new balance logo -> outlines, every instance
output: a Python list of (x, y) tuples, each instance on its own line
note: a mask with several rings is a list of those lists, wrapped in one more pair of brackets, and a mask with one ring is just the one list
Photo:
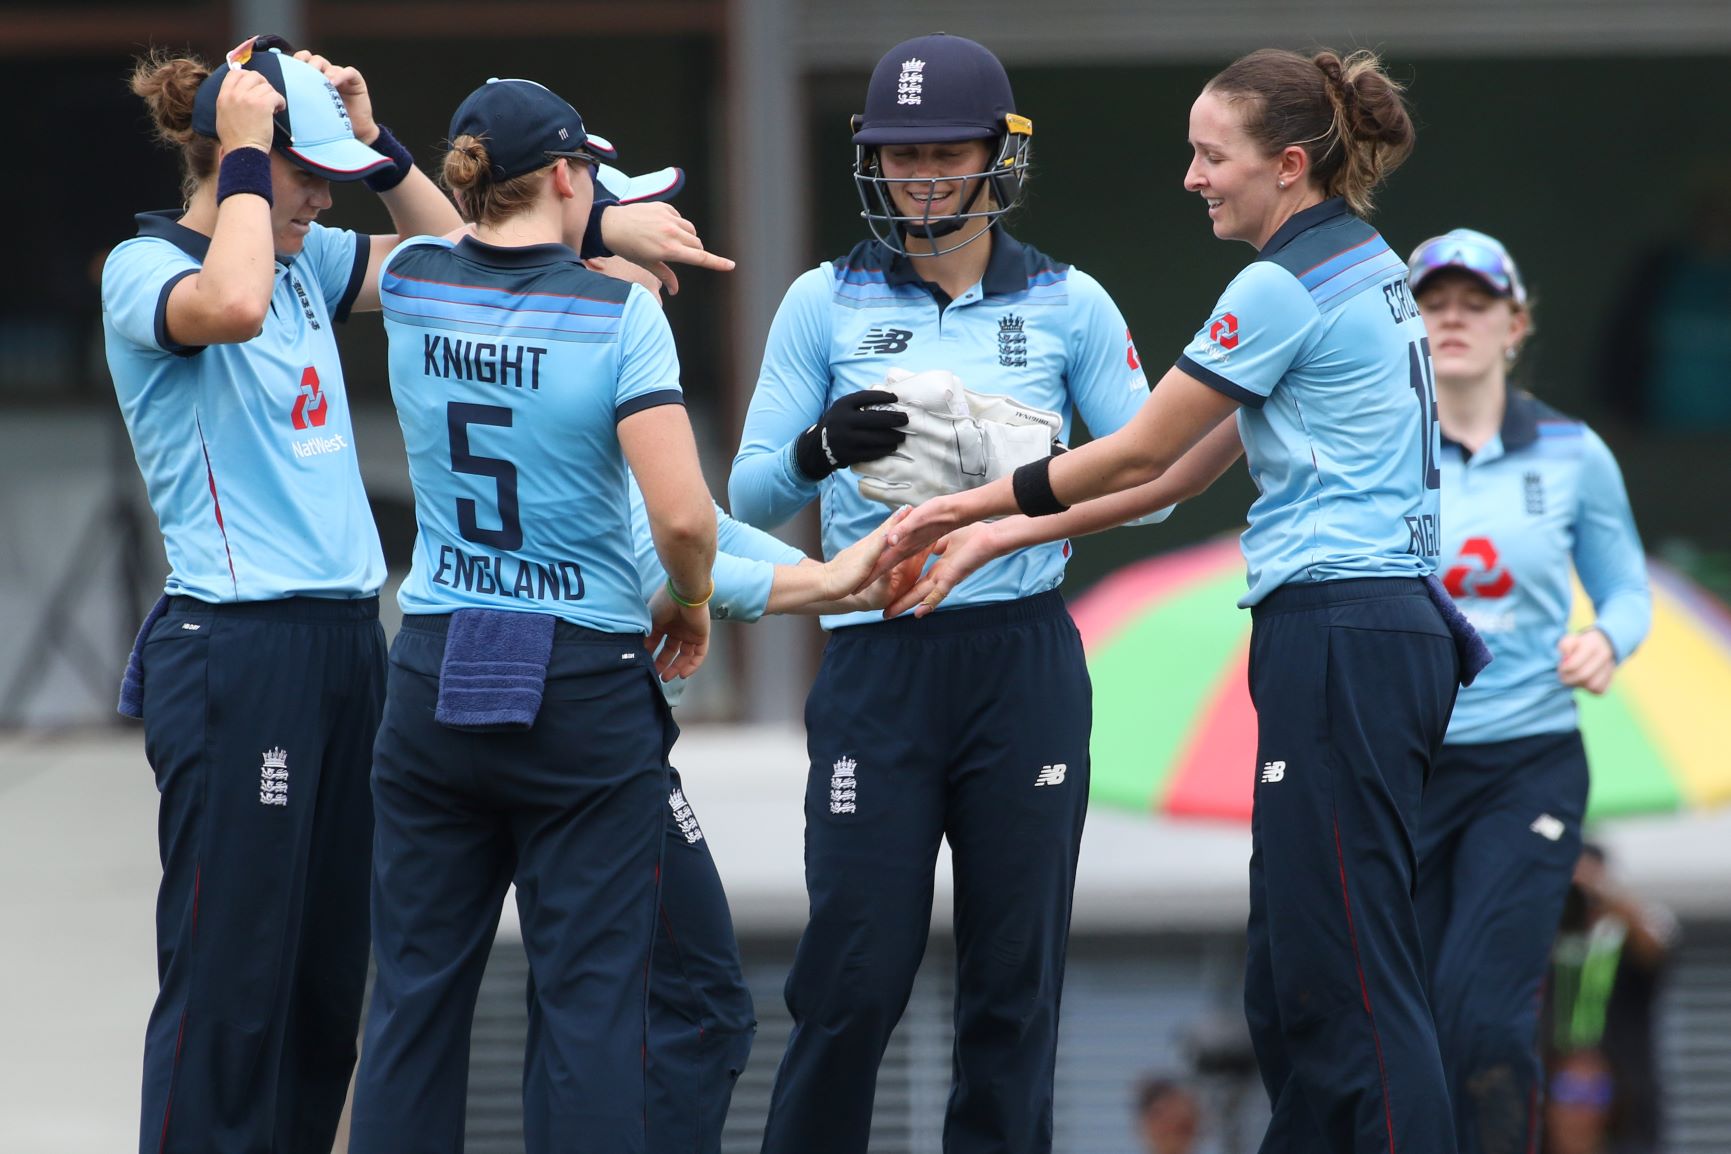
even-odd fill
[(1547, 813), (1539, 816), (1529, 827), (1531, 831), (1552, 842), (1558, 841), (1566, 831), (1565, 824), (1559, 819)]
[(185, 631), (198, 631), (201, 627), (199, 624), (188, 622), (182, 624), (181, 628)]
[(855, 352), (854, 356), (881, 355), (889, 355), (903, 352), (908, 349), (913, 335), (912, 331), (895, 328), (874, 328), (870, 329)]
[(1282, 760), (1268, 762), (1264, 764), (1261, 775), (1261, 782), (1265, 784), (1279, 783), (1284, 779), (1287, 763)]
[(844, 756), (836, 761), (833, 766), (830, 794), (830, 810), (831, 814), (856, 813), (857, 793), (855, 773), (857, 762), (850, 757)]
[(264, 751), (262, 758), (259, 799), (262, 805), (287, 806), (288, 773), (285, 750), (279, 747)]
[(1049, 765), (1042, 766), (1034, 783), (1036, 787), (1052, 786), (1064, 784), (1067, 772), (1067, 763), (1057, 763)]

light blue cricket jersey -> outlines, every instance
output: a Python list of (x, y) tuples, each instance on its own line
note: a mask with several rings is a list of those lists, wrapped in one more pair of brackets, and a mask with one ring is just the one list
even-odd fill
[[(859, 244), (846, 256), (803, 274), (790, 287), (769, 332), (762, 370), (748, 412), (728, 488), (735, 516), (752, 525), (774, 529), (820, 496), (823, 550), (827, 558), (868, 534), (890, 514), (889, 507), (858, 495), (857, 476), (846, 468), (817, 483), (806, 479), (793, 460), (793, 443), (839, 396), (881, 387), (888, 369), (951, 371), (975, 392), (1004, 394), (1064, 416), (1063, 438), (1070, 438), (1074, 409), (1097, 437), (1126, 425), (1147, 399), (1149, 389), (1122, 315), (1096, 280), (1017, 241), (995, 226), (989, 263), (980, 282), (952, 301), (920, 278), (917, 260), (897, 256), (876, 241)], [(961, 583), (939, 611), (1030, 596), (1055, 588), (1062, 579), (1070, 544), (1057, 542), (1022, 549), (989, 563)], [(881, 621), (880, 613), (824, 616), (824, 628)]]
[(1176, 363), (1180, 370), (1242, 403), (1237, 418), (1249, 468), (1259, 490), (1241, 540), (1248, 568), (1248, 591), (1239, 604), (1248, 608), (1285, 583), (1391, 576), (1421, 577), (1435, 570), (1438, 554), (1438, 450), (1433, 379), (1425, 327), (1407, 286), (1405, 264), (1373, 229), (1335, 197), (1293, 216), (1225, 290), (1211, 316)]
[(167, 331), (167, 301), (174, 286), (201, 269), (211, 239), (179, 224), (179, 212), (138, 215), (139, 233), (110, 252), (101, 277), (106, 356), (129, 434), (163, 537), (170, 570), (165, 591), (215, 603), (269, 600), (295, 596), (354, 598), (375, 595), (386, 577), (384, 559), (361, 479), (345, 385), (331, 322), (345, 320), (365, 278), (369, 247), (356, 233), (313, 224), (299, 256), (277, 263), (271, 304), (261, 334), (243, 343), (182, 346)]
[(574, 251), (557, 243), (501, 249), (466, 237), (458, 243), (422, 236), (400, 245), (387, 260), (380, 286), (389, 343), (390, 383), (407, 449), (418, 529), (412, 568), (398, 595), (405, 614), (428, 614), (482, 608), (548, 613), (581, 626), (609, 632), (644, 632), (650, 624), (635, 563), (625, 460), (616, 433), (620, 419), (660, 404), (682, 404), (677, 357), (668, 323), (645, 289), (585, 269)]
[[(718, 547), (712, 570), (714, 589), (709, 605), (712, 618), (750, 622), (758, 620), (767, 609), (776, 565), (796, 565), (805, 560), (805, 553), (762, 531), (735, 520), (717, 505)], [(646, 506), (635, 477), (628, 473), (633, 541), (642, 597), (646, 601), (666, 583), (667, 575), (656, 552)]]
[(1442, 580), (1495, 656), (1489, 668), (1459, 694), (1445, 740), (1450, 743), (1493, 742), (1576, 728), (1575, 692), (1557, 680), (1558, 644), (1565, 632), (1573, 597), (1571, 569), (1578, 574), (1596, 609), (1596, 625), (1610, 641), (1619, 661), (1630, 655), (1647, 634), (1651, 619), (1651, 598), (1644, 557), (1618, 467), (1606, 446), (1589, 428), (1523, 393), (1511, 393), (1499, 434), (1470, 456), (1454, 441), (1443, 441), (1441, 468), (1445, 516)]

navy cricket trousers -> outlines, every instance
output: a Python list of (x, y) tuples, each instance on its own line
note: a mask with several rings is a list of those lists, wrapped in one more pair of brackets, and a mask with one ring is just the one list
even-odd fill
[(1417, 579), (1356, 579), (1282, 586), (1254, 607), (1249, 676), (1258, 725), (1245, 1003), (1252, 1039), (1273, 1110), (1263, 1154), (1456, 1154), (1450, 1105), (1430, 1007), (1414, 899), (1417, 870), (1415, 836), (1421, 796), (1457, 692), (1457, 659), (1447, 627)]
[(350, 1150), (355, 1154), (457, 1154), (463, 1147), (470, 1036), (475, 1002), (507, 888), (514, 881), (534, 993), (525, 1066), (524, 1121), (528, 1154), (640, 1154), (645, 1148), (646, 985), (656, 918), (657, 876), (667, 812), (667, 754), (676, 733), (640, 636), (603, 633), (558, 623), (540, 714), (528, 730), (469, 733), (433, 721), (448, 616), (408, 616), (392, 649), (386, 707), (375, 750), (373, 785), (376, 825), (371, 913), (377, 972), (357, 1080)]
[(1088, 793), (1091, 692), (1079, 635), (1056, 591), (1033, 597), (834, 631), (806, 707), (810, 770), (806, 798), (806, 878), (811, 910), (785, 990), (794, 1026), (775, 1082), (763, 1147), (766, 1154), (863, 1154), (867, 1147), (879, 1062), (907, 1002), (928, 936), (939, 839), (948, 839), (953, 860), (957, 956), (954, 1067), (942, 1145), (947, 1154), (1039, 1154), (1051, 1150), (1054, 1060), (1075, 873)]
[(666, 831), (662, 854), (660, 909), (650, 974), (648, 1072), (648, 1151), (652, 1154), (718, 1154), (731, 1095), (749, 1057), (756, 1026), (753, 1001), (744, 980), (728, 902), (704, 832), (689, 801), (677, 770), (670, 770)]
[(373, 828), (367, 772), (383, 699), (385, 650), (375, 598), (339, 601), (307, 598), (217, 605), (175, 596), (143, 645), (145, 744), (160, 792), (159, 843), (163, 872), (156, 912), (159, 989), (145, 1039), (140, 1154), (329, 1154), (354, 1062), (367, 965), (367, 887)]
[(1418, 915), (1430, 974), (1431, 999), (1450, 1087), (1461, 1154), (1531, 1154), (1539, 1144), (1543, 1072), (1536, 1045), (1540, 1002), (1551, 948), (1580, 851), (1590, 772), (1578, 730), (1496, 742), (1443, 745), (1426, 792), (1419, 841)]

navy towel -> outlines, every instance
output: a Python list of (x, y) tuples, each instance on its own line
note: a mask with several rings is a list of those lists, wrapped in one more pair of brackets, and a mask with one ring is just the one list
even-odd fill
[(142, 668), (142, 650), (155, 624), (166, 613), (169, 598), (165, 593), (152, 606), (139, 630), (128, 657), (120, 688), (117, 710), (121, 716), (142, 720), (144, 714), (143, 708), (144, 676)]
[(452, 613), (442, 662), (435, 720), (448, 727), (467, 730), (527, 729), (533, 725), (542, 700), (554, 635), (555, 619), (552, 615), (498, 610), (466, 609)]
[(1460, 685), (1469, 687), (1477, 676), (1493, 659), (1493, 655), (1477, 631), (1461, 611), (1440, 581), (1433, 575), (1423, 579), (1427, 592), (1447, 623), (1454, 641), (1460, 668)]

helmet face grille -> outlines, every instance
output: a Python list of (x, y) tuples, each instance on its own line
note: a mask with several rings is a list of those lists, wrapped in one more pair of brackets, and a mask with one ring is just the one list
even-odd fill
[[(890, 178), (882, 175), (877, 146), (857, 145), (853, 179), (862, 204), (862, 216), (875, 239), (896, 254), (913, 258), (942, 255), (956, 251), (988, 231), (984, 230), (946, 246), (941, 240), (958, 232), (971, 220), (984, 219), (993, 223), (1022, 203), (1031, 152), (1030, 134), (1002, 132), (997, 137), (993, 155), (984, 171), (933, 178)], [(939, 182), (975, 181), (973, 191), (957, 213), (934, 217), (930, 212), (911, 216), (898, 213), (889, 189), (894, 185), (935, 187)], [(906, 241), (909, 236), (926, 239), (931, 251), (907, 249)], [(990, 207), (975, 208), (988, 187), (992, 194)]]

